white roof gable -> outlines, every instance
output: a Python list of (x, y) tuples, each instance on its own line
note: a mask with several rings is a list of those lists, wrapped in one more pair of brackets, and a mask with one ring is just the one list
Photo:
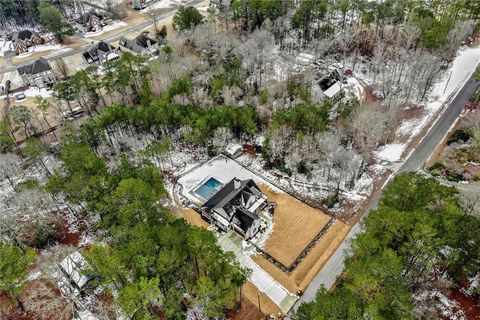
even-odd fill
[(68, 277), (75, 282), (78, 287), (81, 288), (85, 285), (88, 279), (82, 272), (90, 267), (87, 262), (80, 253), (76, 251), (66, 257), (60, 264), (60, 266)]
[(339, 82), (337, 80), (337, 82), (325, 91), (324, 92), (325, 95), (329, 98), (331, 98), (338, 94), (341, 90), (341, 87)]

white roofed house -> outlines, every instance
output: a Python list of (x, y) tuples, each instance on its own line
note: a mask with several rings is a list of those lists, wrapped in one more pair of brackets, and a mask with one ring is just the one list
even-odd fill
[(219, 190), (209, 199), (202, 205), (200, 209), (202, 216), (225, 232), (232, 229), (241, 234), (247, 241), (256, 235), (260, 229), (262, 220), (259, 216), (260, 211), (268, 204), (267, 198), (261, 191), (252, 179), (244, 180), (234, 178)]
[(324, 92), (325, 96), (331, 99), (336, 99), (341, 96), (342, 89), (340, 83), (337, 81), (330, 87), (326, 90)]
[(317, 81), (319, 89), (320, 89), (325, 97), (334, 100), (340, 99), (343, 95), (343, 90), (341, 84), (339, 80), (340, 79), (340, 75), (337, 70), (331, 71), (331, 73)]
[(229, 157), (234, 158), (238, 157), (239, 155), (243, 153), (243, 148), (241, 145), (233, 143), (230, 144), (226, 146), (228, 147), (225, 148), (225, 152)]
[(315, 58), (314, 55), (302, 52), (296, 57), (295, 62), (299, 65), (306, 66), (311, 65)]
[(59, 271), (56, 276), (59, 280), (59, 287), (62, 293), (67, 296), (81, 296), (87, 288), (90, 281), (97, 277), (93, 274), (89, 273), (91, 267), (82, 255), (77, 250), (68, 256), (58, 264)]

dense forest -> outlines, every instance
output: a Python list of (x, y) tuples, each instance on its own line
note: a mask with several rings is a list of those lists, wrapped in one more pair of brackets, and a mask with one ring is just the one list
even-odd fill
[[(421, 319), (436, 318), (439, 312), (435, 305), (436, 291), (448, 286), (449, 281), (459, 282), (463, 279), (476, 277), (480, 268), (480, 233), (480, 219), (464, 213), (458, 204), (457, 192), (454, 188), (442, 185), (433, 179), (413, 173), (405, 173), (394, 178), (383, 192), (378, 208), (370, 213), (363, 221), (363, 232), (352, 243), (352, 256), (347, 260), (345, 271), (332, 291), (320, 290), (314, 302), (303, 304), (296, 314), (294, 319), (363, 319), (367, 318), (388, 319)], [(478, 293), (480, 286), (473, 288)]]

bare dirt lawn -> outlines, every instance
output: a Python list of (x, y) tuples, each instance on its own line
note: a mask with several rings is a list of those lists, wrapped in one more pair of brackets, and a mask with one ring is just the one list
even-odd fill
[(319, 210), (309, 206), (286, 193), (277, 193), (271, 190), (268, 186), (260, 185), (262, 192), (267, 196), (268, 200), (276, 202), (277, 206), (274, 211), (273, 221), (274, 225), (273, 230), (263, 247), (264, 251), (286, 266), (291, 265), (294, 261), (308, 245), (312, 241), (332, 218)]
[(270, 300), (270, 298), (263, 293), (258, 290), (251, 282), (247, 281), (242, 288), (242, 297), (240, 309), (232, 310), (228, 313), (228, 318), (234, 320), (242, 320), (246, 319), (257, 320), (263, 319), (267, 316), (272, 315), (277, 315), (282, 314), (280, 310), (274, 302)]
[(200, 227), (208, 228), (209, 224), (204, 220), (202, 218), (200, 214), (194, 210), (190, 208), (184, 210), (180, 213), (183, 218), (189, 223), (195, 226)]
[(313, 278), (324, 265), (345, 237), (350, 229), (350, 227), (342, 222), (337, 220), (331, 227), (329, 230), (309, 253), (301, 263), (289, 274), (285, 273), (260, 255), (252, 256), (251, 257), (259, 266), (267, 272), (277, 281), (285, 287), (288, 291), (295, 293), (300, 290), (304, 291)]

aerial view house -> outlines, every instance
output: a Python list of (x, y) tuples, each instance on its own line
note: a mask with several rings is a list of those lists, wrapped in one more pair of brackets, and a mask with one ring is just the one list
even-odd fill
[(74, 21), (76, 26), (80, 31), (84, 33), (89, 32), (95, 32), (101, 30), (105, 24), (103, 22), (104, 16), (94, 11), (90, 11), (81, 15), (76, 19)]
[(23, 82), (27, 86), (34, 86), (40, 88), (51, 88), (56, 81), (55, 75), (50, 65), (46, 59), (42, 57), (30, 64), (19, 68), (17, 70)]
[(44, 39), (40, 37), (38, 33), (34, 31), (26, 29), (15, 33), (12, 36), (11, 50), (19, 54), (26, 52), (28, 52), (28, 49), (33, 46), (42, 44), (44, 43)]
[(96, 277), (92, 274), (88, 274), (88, 270), (92, 268), (91, 267), (82, 255), (77, 251), (75, 251), (69, 255), (57, 265), (60, 272), (56, 275), (59, 280), (59, 286), (62, 293), (68, 296), (72, 294), (77, 297), (87, 286), (90, 281)]
[(96, 62), (105, 63), (103, 62), (119, 59), (119, 55), (116, 52), (116, 48), (105, 42), (101, 41), (94, 45), (89, 49), (83, 52), (82, 56), (85, 61), (89, 64), (96, 63)]
[(267, 198), (260, 190), (252, 179), (242, 180), (234, 178), (219, 190), (215, 192), (215, 186), (212, 182), (213, 178), (210, 178), (208, 181), (197, 189), (196, 193), (205, 198), (209, 198), (200, 209), (202, 216), (225, 232), (231, 229), (235, 230), (248, 240), (255, 236), (259, 230), (261, 225), (261, 219), (259, 216), (260, 211), (267, 205)]
[(160, 52), (158, 50), (159, 46), (158, 42), (144, 34), (142, 34), (131, 40), (124, 38), (120, 39), (119, 43), (121, 47), (126, 49), (126, 51), (130, 51), (136, 54), (143, 55), (156, 55)]
[(141, 10), (145, 8), (151, 3), (156, 2), (153, 0), (133, 0), (132, 5), (133, 3), (133, 8), (137, 10)]

